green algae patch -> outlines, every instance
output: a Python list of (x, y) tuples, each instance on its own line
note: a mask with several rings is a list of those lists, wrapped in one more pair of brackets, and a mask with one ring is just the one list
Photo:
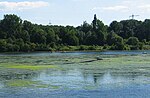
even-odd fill
[(36, 81), (22, 80), (10, 80), (12, 81), (7, 81), (6, 85), (10, 87), (27, 87), (32, 86), (38, 83)]
[(61, 69), (59, 67), (52, 65), (40, 65), (42, 66), (38, 65), (37, 66), (35, 65), (9, 65), (11, 66), (7, 66), (6, 68), (17, 69), (21, 69), (32, 70), (36, 70), (49, 69)]
[(29, 87), (34, 88), (32, 87), (42, 88), (46, 88), (50, 86), (47, 84), (43, 84), (38, 81), (24, 80), (10, 80), (6, 82), (6, 85), (9, 87)]
[(8, 80), (10, 81), (6, 81), (6, 83), (5, 83), (7, 87), (21, 87), (34, 88), (45, 88), (54, 89), (58, 89), (61, 87), (56, 85), (45, 84), (39, 81), (25, 80)]

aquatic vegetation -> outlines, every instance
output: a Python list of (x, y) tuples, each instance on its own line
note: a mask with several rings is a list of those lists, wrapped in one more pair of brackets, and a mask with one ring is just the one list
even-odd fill
[(60, 87), (61, 86), (47, 84), (43, 83), (40, 81), (24, 80), (9, 80), (5, 82), (5, 85), (8, 87), (21, 87), (34, 88), (44, 88), (55, 89), (59, 89)]
[(10, 80), (12, 81), (7, 81), (6, 84), (7, 86), (14, 87), (25, 87), (32, 86), (38, 83), (34, 81), (24, 80)]
[(20, 69), (24, 69), (31, 70), (35, 70), (48, 69), (58, 69), (58, 67), (51, 65), (43, 65), (39, 66), (38, 64), (38, 66), (34, 65), (10, 65), (12, 66), (8, 66), (5, 68), (9, 68)]
[(140, 94), (141, 91), (146, 92), (149, 90), (150, 84), (150, 54), (132, 55), (125, 55), (127, 54), (119, 55), (104, 55), (96, 53), (87, 53), (89, 52), (83, 53), (74, 52), (72, 53), (50, 53), (37, 55), (33, 54), (29, 54), (14, 56), (8, 56), (4, 57), (0, 56), (0, 90), (9, 94), (14, 94), (15, 91), (16, 95), (22, 94), (24, 95), (33, 94), (33, 96), (36, 92), (38, 95), (48, 93), (45, 95), (55, 95), (59, 92), (60, 96), (65, 91), (64, 97), (69, 91), (72, 94), (73, 91), (81, 92), (85, 91), (90, 92), (99, 92), (97, 93), (104, 92), (110, 90), (111, 93), (113, 89), (120, 94), (120, 90), (125, 88), (129, 88), (129, 91), (133, 90), (134, 85), (136, 89), (140, 87), (142, 88), (142, 90), (138, 90)]
[(10, 81), (6, 81), (6, 85), (9, 87), (33, 87), (42, 88), (46, 88), (50, 85), (46, 84), (43, 84), (39, 81), (23, 80), (8, 80)]

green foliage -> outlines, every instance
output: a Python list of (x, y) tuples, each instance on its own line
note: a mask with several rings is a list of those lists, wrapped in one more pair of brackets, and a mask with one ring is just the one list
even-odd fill
[(12, 66), (7, 66), (7, 68), (16, 69), (22, 69), (31, 70), (35, 70), (48, 69), (56, 69), (58, 67), (51, 65), (46, 65), (44, 66), (45, 65), (41, 66), (27, 65), (10, 65)]
[(67, 38), (66, 42), (69, 46), (70, 45), (74, 46), (79, 45), (79, 40), (75, 34), (76, 32), (73, 30), (69, 31), (69, 33), (65, 36), (67, 37), (66, 40)]
[(7, 47), (6, 49), (7, 44), (6, 40), (2, 39), (0, 39), (0, 52), (2, 52), (6, 51)]
[(122, 29), (123, 29), (123, 24), (120, 23), (116, 21), (113, 21), (110, 25), (108, 29), (109, 32), (113, 32), (112, 31), (116, 33), (116, 34), (120, 34)]
[(94, 18), (94, 20), (92, 22), (94, 32), (97, 28), (97, 18), (95, 13)]
[(2, 20), (1, 21), (1, 30), (2, 28), (3, 32), (6, 32), (7, 37), (14, 37), (12, 36), (16, 37), (20, 37), (19, 36), (21, 32), (22, 26), (22, 19), (21, 21), (20, 17), (17, 16), (13, 14), (14, 15), (4, 15), (4, 19)]
[(45, 44), (36, 44), (35, 51), (49, 51), (49, 46)]
[(139, 43), (139, 42), (138, 38), (134, 37), (130, 37), (127, 42), (128, 45), (138, 45)]
[(150, 50), (150, 45), (143, 45), (143, 49), (146, 50)]
[(84, 45), (80, 45), (82, 46), (79, 46), (79, 50), (88, 50), (88, 47)]
[(45, 31), (39, 28), (35, 28), (35, 30), (34, 28), (31, 34), (31, 42), (40, 44), (45, 43), (46, 43), (46, 35)]
[(8, 14), (10, 15), (4, 15), (4, 19), (0, 20), (0, 52), (18, 52), (22, 51), (26, 52), (33, 51), (55, 51), (60, 50), (58, 51), (81, 50), (99, 50), (106, 49), (120, 50), (139, 49), (149, 49), (148, 45), (150, 45), (150, 20), (148, 19), (147, 19), (143, 22), (131, 19), (132, 20), (124, 20), (119, 22), (115, 21), (114, 21), (108, 26), (104, 25), (104, 23), (97, 18), (96, 14), (95, 13), (94, 18), (91, 24), (90, 24), (85, 21), (84, 21), (82, 25), (75, 28), (76, 27), (70, 26), (60, 26), (54, 25), (48, 26), (34, 24), (26, 20), (23, 21), (21, 18), (16, 15), (12, 14)]
[(69, 51), (71, 49), (67, 46), (59, 46), (57, 50), (62, 51)]
[(5, 39), (7, 37), (7, 33), (1, 30), (0, 31), (0, 39)]
[(90, 31), (91, 29), (92, 31), (92, 26), (85, 21), (84, 20), (83, 25), (80, 26), (82, 27), (77, 27), (77, 29), (86, 33)]
[(56, 37), (55, 33), (53, 29), (48, 29), (47, 32), (46, 38), (47, 42), (46, 40), (47, 44), (49, 43), (56, 42)]

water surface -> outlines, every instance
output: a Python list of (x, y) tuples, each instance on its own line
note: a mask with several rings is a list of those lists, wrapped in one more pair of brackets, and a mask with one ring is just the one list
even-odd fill
[[(108, 51), (106, 52), (80, 52), (58, 53), (41, 52), (37, 53), (6, 53), (0, 54), (0, 98), (34, 98), (32, 97), (39, 98), (117, 98), (149, 98), (150, 96), (150, 51)], [(40, 69), (33, 69), (37, 66), (46, 66)], [(102, 58), (102, 60), (98, 60), (97, 58)], [(26, 66), (23, 68), (19, 67), (21, 66)], [(33, 68), (30, 66), (34, 66)]]

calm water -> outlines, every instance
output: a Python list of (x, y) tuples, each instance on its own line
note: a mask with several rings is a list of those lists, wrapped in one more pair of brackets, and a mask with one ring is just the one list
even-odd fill
[[(144, 51), (109, 51), (107, 52), (81, 52), (59, 53), (32, 53), (4, 54), (0, 54), (0, 64), (9, 64), (13, 63), (18, 64), (41, 65), (39, 66), (50, 65), (56, 65), (60, 69), (45, 69), (33, 71), (29, 70), (18, 69), (2, 68), (0, 66), (0, 98), (150, 98), (150, 51), (146, 51), (146, 55)], [(39, 82), (29, 86), (30, 83), (27, 82), (27, 85), (21, 86), (13, 85), (10, 83), (17, 83), (19, 79), (23, 84), (25, 80), (26, 81), (33, 81)], [(95, 60), (96, 57), (104, 58), (104, 60), (100, 61)]]

